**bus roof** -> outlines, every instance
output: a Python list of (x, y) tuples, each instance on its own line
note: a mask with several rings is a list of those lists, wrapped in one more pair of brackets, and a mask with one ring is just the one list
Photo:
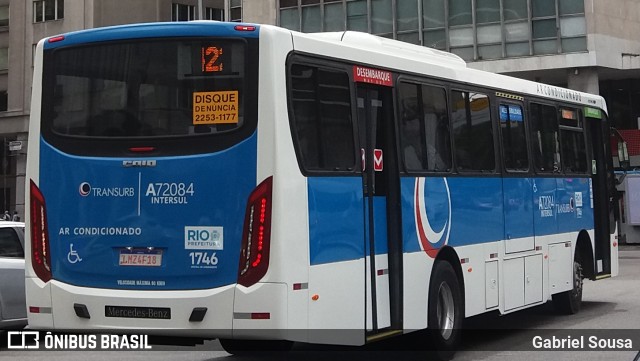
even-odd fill
[(212, 36), (235, 37), (258, 38), (260, 26), (255, 24), (232, 23), (213, 21), (191, 21), (189, 22), (167, 22), (153, 23), (131, 24), (89, 29), (66, 33), (62, 35), (54, 36), (45, 39), (44, 48), (51, 49), (64, 46), (97, 42), (139, 38), (179, 37), (186, 36)]
[(496, 91), (512, 93), (508, 95), (522, 96), (526, 95), (571, 103), (581, 104), (587, 107), (599, 108), (607, 112), (606, 105), (601, 96), (489, 72), (468, 68), (464, 60), (453, 54), (408, 43), (376, 36), (371, 34), (348, 31), (332, 33), (313, 33), (307, 34), (291, 31), (295, 50), (304, 52), (345, 59), (375, 68), (394, 69), (409, 73), (420, 74), (444, 80), (450, 80), (461, 83), (496, 89)]

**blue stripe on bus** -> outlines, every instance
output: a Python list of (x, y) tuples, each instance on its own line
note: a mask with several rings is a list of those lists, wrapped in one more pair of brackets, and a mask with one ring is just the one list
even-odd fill
[(253, 31), (236, 31), (234, 27), (242, 23), (231, 23), (215, 22), (211, 22), (179, 22), (151, 23), (115, 26), (77, 31), (64, 34), (64, 40), (53, 42), (44, 42), (44, 49), (51, 49), (71, 45), (137, 38), (188, 37), (206, 37), (210, 36), (229, 37), (258, 38), (260, 26), (251, 24), (257, 28)]
[[(248, 196), (256, 185), (257, 151), (257, 137), (255, 132), (251, 137), (223, 151), (203, 155), (149, 158), (158, 161), (154, 167), (125, 167), (122, 162), (131, 158), (106, 158), (73, 156), (60, 152), (41, 139), (40, 150), (40, 188), (46, 200), (48, 226), (51, 243), (52, 272), (54, 279), (73, 285), (102, 288), (171, 290), (215, 288), (235, 283), (237, 279), (242, 229)], [(124, 247), (145, 249), (150, 246), (162, 251), (162, 265), (158, 267), (119, 266), (119, 254)], [(214, 246), (203, 245), (204, 235), (221, 242)], [(72, 257), (71, 251), (77, 252), (81, 262)]]
[(309, 177), (308, 182), (309, 223), (310, 257), (311, 265), (359, 259), (365, 254), (364, 201), (362, 183), (362, 177)]
[[(485, 177), (471, 178), (465, 177), (445, 178), (429, 177), (424, 181), (424, 214), (434, 234), (444, 239), (428, 239), (439, 248), (446, 241), (449, 246), (461, 246), (527, 237), (544, 236), (594, 228), (594, 222), (589, 178), (493, 178)], [(358, 177), (308, 177), (309, 204), (310, 260), (312, 265), (363, 258), (368, 250), (365, 234), (368, 221), (364, 211), (367, 207), (362, 194), (362, 180)], [(404, 252), (418, 252), (423, 250), (416, 225), (416, 214), (421, 212), (416, 209), (416, 178), (402, 177), (401, 182), (401, 200)], [(385, 203), (384, 198), (376, 197), (374, 201), (375, 232), (380, 242), (376, 244), (376, 254), (386, 253), (386, 221), (384, 217)]]

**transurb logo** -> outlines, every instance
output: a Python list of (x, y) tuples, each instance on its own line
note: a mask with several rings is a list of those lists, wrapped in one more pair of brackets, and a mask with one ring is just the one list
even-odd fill
[[(414, 212), (415, 216), (416, 230), (421, 249), (431, 258), (435, 258), (439, 250), (444, 246), (448, 244), (450, 234), (452, 213), (451, 202), (451, 196), (448, 184), (446, 178), (417, 178), (415, 183), (414, 200)], [(433, 229), (436, 227), (437, 231)]]
[(80, 184), (79, 188), (79, 192), (81, 196), (85, 197), (89, 195), (91, 191), (91, 186), (88, 182), (84, 182)]

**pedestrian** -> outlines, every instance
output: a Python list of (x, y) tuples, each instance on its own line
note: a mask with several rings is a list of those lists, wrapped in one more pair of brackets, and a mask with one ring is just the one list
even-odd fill
[(19, 216), (17, 211), (14, 211), (12, 218), (12, 221), (19, 222), (20, 220), (20, 216)]
[(9, 211), (5, 211), (2, 219), (6, 221), (10, 221), (11, 219), (11, 214), (10, 216)]

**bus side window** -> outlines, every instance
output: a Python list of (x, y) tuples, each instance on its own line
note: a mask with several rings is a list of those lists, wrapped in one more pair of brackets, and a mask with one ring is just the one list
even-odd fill
[(455, 154), (458, 170), (465, 172), (487, 172), (495, 170), (495, 151), (489, 99), (487, 95), (475, 92), (459, 91), (451, 91), (452, 120), (455, 143)]
[(530, 103), (531, 142), (535, 167), (538, 173), (552, 173), (561, 171), (561, 165), (560, 148), (558, 128), (557, 113), (555, 107), (547, 105), (535, 103)]
[(503, 147), (505, 168), (509, 171), (528, 171), (529, 165), (524, 118), (524, 114), (521, 106), (514, 104), (501, 104), (499, 107), (501, 132)]
[(451, 170), (451, 151), (449, 123), (446, 101), (446, 91), (442, 88), (433, 86), (413, 84), (402, 82), (399, 86), (399, 100), (400, 108), (402, 152), (406, 169), (410, 171), (427, 171), (446, 172)]
[(298, 64), (293, 64), (290, 73), (291, 80), (290, 99), (293, 111), (292, 127), (302, 165), (306, 170), (327, 171), (350, 171), (355, 169), (355, 162), (353, 128), (351, 117), (350, 85), (348, 74), (342, 71)]
[(563, 165), (566, 172), (582, 174), (588, 172), (584, 129), (580, 110), (573, 108), (560, 108), (559, 114), (560, 116), (560, 135), (562, 147), (563, 161)]

